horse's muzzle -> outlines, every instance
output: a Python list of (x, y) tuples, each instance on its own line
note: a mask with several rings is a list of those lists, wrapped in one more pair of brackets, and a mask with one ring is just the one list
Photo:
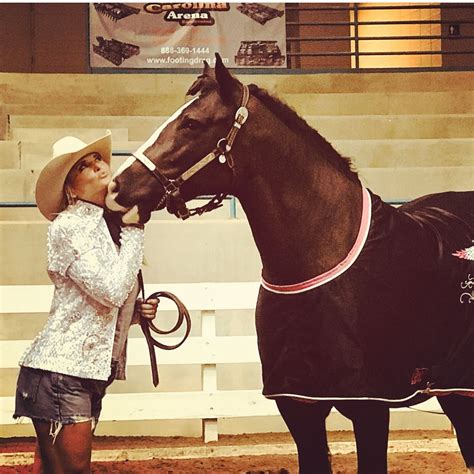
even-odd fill
[(117, 203), (116, 199), (118, 195), (119, 187), (115, 180), (111, 180), (108, 186), (107, 194), (106, 196), (105, 203), (108, 209), (112, 211), (117, 212), (126, 213), (129, 209), (122, 206)]

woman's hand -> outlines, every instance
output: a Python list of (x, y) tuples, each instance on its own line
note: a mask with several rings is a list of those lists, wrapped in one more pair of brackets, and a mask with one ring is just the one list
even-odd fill
[(159, 302), (159, 299), (149, 299), (145, 303), (141, 297), (136, 300), (136, 308), (139, 315), (144, 318), (152, 320), (156, 317), (157, 310)]

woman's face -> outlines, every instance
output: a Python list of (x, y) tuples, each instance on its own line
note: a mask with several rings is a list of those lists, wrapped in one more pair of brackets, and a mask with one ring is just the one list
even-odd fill
[(105, 197), (107, 193), (107, 188), (111, 178), (111, 173), (110, 166), (102, 158), (100, 154), (96, 153), (91, 153), (81, 158), (72, 168), (68, 176), (67, 182), (73, 194), (79, 198), (95, 203), (101, 206), (105, 204)]

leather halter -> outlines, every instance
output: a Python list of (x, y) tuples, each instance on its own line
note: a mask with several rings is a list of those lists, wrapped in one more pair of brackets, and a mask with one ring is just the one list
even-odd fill
[[(193, 215), (200, 215), (220, 207), (222, 202), (228, 193), (222, 193), (216, 194), (206, 205), (193, 209), (189, 209), (186, 204), (180, 193), (180, 187), (190, 178), (196, 173), (217, 158), (221, 164), (227, 164), (231, 170), (234, 168), (234, 163), (231, 153), (232, 147), (236, 137), (242, 126), (246, 121), (248, 117), (248, 111), (247, 106), (250, 95), (248, 85), (243, 85), (241, 105), (236, 112), (233, 125), (225, 138), (219, 139), (214, 149), (208, 154), (184, 172), (178, 178), (172, 179), (167, 177), (157, 169), (156, 165), (148, 158), (142, 154), (132, 154), (132, 156), (143, 164), (151, 173), (156, 180), (163, 186), (165, 193), (163, 197), (157, 205), (156, 210), (166, 201), (166, 206), (169, 211), (174, 212), (176, 216), (184, 220)], [(172, 211), (173, 207), (177, 210)]]

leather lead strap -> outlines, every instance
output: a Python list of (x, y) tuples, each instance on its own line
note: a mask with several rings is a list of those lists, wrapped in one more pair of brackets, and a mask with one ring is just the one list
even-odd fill
[[(159, 383), (159, 376), (156, 357), (155, 349), (152, 340), (149, 323), (146, 319), (140, 316), (140, 325), (145, 337), (147, 344), (150, 358), (153, 386), (157, 387)], [(139, 285), (141, 292), (143, 301), (145, 301), (144, 284), (143, 277), (141, 269), (138, 274), (138, 279)]]
[[(188, 311), (184, 304), (180, 301), (178, 297), (169, 292), (163, 291), (159, 291), (152, 294), (147, 298), (145, 298), (143, 276), (141, 271), (138, 272), (138, 280), (143, 300), (144, 301), (155, 298), (165, 298), (170, 299), (176, 304), (178, 311), (178, 318), (175, 326), (168, 330), (162, 330), (156, 327), (151, 320), (140, 317), (140, 325), (145, 336), (149, 351), (153, 384), (156, 387), (159, 383), (159, 379), (158, 368), (156, 358), (155, 347), (165, 350), (172, 350), (181, 346), (190, 334), (191, 326), (191, 319)], [(174, 345), (167, 345), (156, 340), (151, 336), (151, 331), (161, 335), (167, 335), (179, 330), (185, 321), (186, 324), (185, 333), (181, 341)]]

